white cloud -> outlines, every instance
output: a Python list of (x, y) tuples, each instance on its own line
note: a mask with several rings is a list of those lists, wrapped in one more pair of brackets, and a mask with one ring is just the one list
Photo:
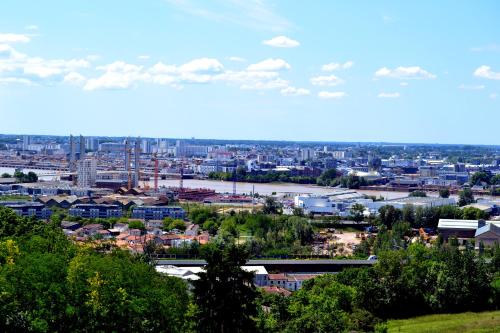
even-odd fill
[(228, 57), (228, 60), (235, 62), (246, 62), (246, 59), (241, 57), (235, 56), (230, 56), (232, 57)]
[(459, 89), (464, 90), (481, 90), (485, 89), (485, 86), (483, 85), (468, 85), (462, 84), (458, 86)]
[(249, 65), (247, 68), (248, 71), (278, 71), (286, 69), (290, 69), (291, 67), (287, 62), (282, 59), (276, 58), (278, 59), (275, 59), (269, 58), (258, 63)]
[(77, 72), (70, 72), (64, 77), (63, 81), (71, 85), (76, 85), (78, 86), (83, 84), (84, 82), (85, 84), (86, 79), (84, 76)]
[(435, 79), (437, 76), (429, 72), (418, 66), (403, 67), (401, 66), (394, 69), (390, 69), (386, 67), (381, 68), (375, 72), (375, 76), (381, 78), (409, 79)]
[[(4, 84), (13, 83), (44, 83), (51, 84), (64, 82), (64, 77), (71, 72), (75, 72), (83, 68), (88, 68), (91, 64), (85, 59), (46, 59), (39, 57), (31, 57), (25, 54), (19, 52), (9, 45), (5, 44), (0, 44), (0, 72), (4, 78), (9, 78), (3, 81)], [(13, 40), (10, 36), (8, 39)]]
[(26, 57), (27, 56), (19, 52), (9, 45), (5, 44), (0, 44), (0, 59), (7, 59), (10, 61), (19, 60)]
[(294, 48), (300, 46), (300, 43), (297, 41), (292, 39), (285, 36), (278, 36), (268, 40), (261, 42), (265, 45), (272, 46), (270, 47), (287, 48)]
[(125, 63), (124, 61), (116, 61), (112, 63), (107, 65), (102, 66), (98, 66), (97, 69), (109, 72), (124, 72), (122, 73), (138, 72), (142, 70), (142, 66), (140, 66), (132, 64)]
[(496, 99), (498, 96), (498, 94), (496, 93), (491, 93), (489, 96), (490, 99)]
[(409, 85), (409, 83), (407, 82), (400, 82), (400, 86), (405, 87)]
[(165, 85), (175, 85), (177, 80), (175, 76), (163, 74), (153, 75), (151, 81), (156, 84)]
[(0, 77), (0, 84), (4, 84), (5, 85), (14, 83), (15, 84), (33, 85), (33, 83), (31, 80), (23, 78), (13, 77), (6, 77), (4, 78)]
[(52, 76), (58, 75), (63, 73), (63, 70), (61, 68), (48, 66), (42, 63), (38, 64), (37, 63), (33, 63), (33, 64), (26, 65), (23, 70), (25, 75), (26, 74), (31, 75), (44, 79), (48, 78)]
[(104, 74), (96, 78), (89, 79), (85, 84), (83, 89), (89, 91), (101, 89), (125, 89), (129, 88), (139, 81), (143, 81), (146, 82), (151, 80), (151, 75), (142, 71), (143, 67), (132, 64), (129, 64), (122, 61), (116, 61), (116, 62), (103, 66), (96, 67), (98, 68), (96, 69), (105, 71)]
[(354, 61), (348, 61), (344, 63), (333, 63), (326, 64), (322, 66), (322, 70), (327, 72), (334, 71), (340, 69), (348, 69), (352, 67), (354, 63), (352, 62)]
[(344, 83), (344, 81), (336, 76), (334, 75), (331, 75), (327, 76), (320, 76), (314, 77), (310, 79), (311, 84), (315, 85), (316, 86), (335, 86)]
[(324, 99), (340, 99), (345, 97), (348, 95), (344, 92), (335, 92), (321, 91), (318, 93), (318, 97)]
[(24, 29), (34, 31), (39, 29), (40, 28), (36, 25), (29, 25), (24, 27), (26, 28)]
[(22, 34), (4, 33), (0, 33), (0, 43), (12, 43), (21, 42), (25, 43), (30, 41), (30, 38), (27, 36)]
[(177, 67), (173, 65), (167, 65), (160, 61), (161, 62), (156, 63), (153, 67), (151, 67), (149, 71), (154, 74), (172, 74), (177, 72)]
[(250, 90), (263, 90), (276, 89), (283, 88), (288, 86), (289, 82), (283, 79), (279, 78), (276, 79), (268, 81), (258, 81), (251, 83), (246, 83), (242, 85), (241, 84), (241, 89)]
[(378, 98), (398, 98), (400, 97), (400, 93), (398, 92), (382, 92), (377, 95)]
[(310, 90), (303, 88), (298, 88), (289, 86), (280, 90), (280, 93), (284, 96), (303, 96), (310, 95)]
[(223, 70), (223, 66), (217, 59), (209, 58), (198, 58), (200, 59), (195, 59), (188, 62), (180, 66), (179, 69), (180, 72), (219, 72)]
[(477, 77), (494, 80), (500, 80), (500, 72), (496, 72), (492, 71), (490, 66), (483, 65), (476, 69), (473, 74)]

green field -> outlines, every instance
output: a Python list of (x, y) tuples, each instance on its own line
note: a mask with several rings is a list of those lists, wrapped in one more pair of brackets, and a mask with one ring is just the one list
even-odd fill
[(3, 195), (5, 196), (0, 196), (0, 201), (31, 201), (31, 197), (27, 195)]
[(395, 333), (399, 332), (404, 333), (448, 333), (456, 332), (465, 333), (473, 333), (500, 332), (500, 311), (488, 312), (474, 313), (470, 312), (457, 314), (450, 314), (432, 315), (403, 320), (393, 320), (388, 322), (388, 333)]

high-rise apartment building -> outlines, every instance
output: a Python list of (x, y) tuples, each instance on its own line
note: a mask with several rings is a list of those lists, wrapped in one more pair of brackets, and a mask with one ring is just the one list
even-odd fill
[(77, 183), (78, 187), (91, 187), (95, 185), (97, 174), (97, 160), (94, 158), (86, 158), (78, 161), (77, 166)]

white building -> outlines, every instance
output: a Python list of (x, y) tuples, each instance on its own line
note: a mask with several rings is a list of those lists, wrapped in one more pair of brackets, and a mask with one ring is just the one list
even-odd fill
[(77, 183), (78, 187), (86, 188), (94, 186), (96, 182), (97, 172), (97, 162), (95, 158), (84, 158), (86, 159), (79, 160), (77, 166)]

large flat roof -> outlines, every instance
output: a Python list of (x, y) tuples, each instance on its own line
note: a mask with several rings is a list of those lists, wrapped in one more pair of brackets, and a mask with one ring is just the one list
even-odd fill
[(448, 219), (440, 219), (438, 225), (438, 229), (467, 229), (474, 230), (478, 228), (478, 220), (468, 220)]

